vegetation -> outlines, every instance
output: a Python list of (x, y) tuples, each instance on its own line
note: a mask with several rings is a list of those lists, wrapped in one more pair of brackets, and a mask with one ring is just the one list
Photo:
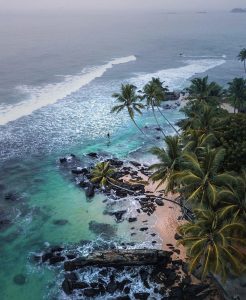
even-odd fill
[[(246, 232), (245, 223), (246, 217), (246, 114), (242, 113), (245, 109), (246, 99), (246, 81), (242, 78), (235, 78), (228, 84), (228, 88), (224, 91), (216, 82), (209, 82), (208, 77), (191, 79), (191, 85), (186, 89), (189, 93), (189, 101), (183, 109), (186, 118), (178, 123), (182, 130), (182, 134), (164, 137), (165, 147), (154, 147), (151, 151), (160, 160), (149, 168), (154, 171), (149, 180), (157, 182), (159, 186), (165, 184), (165, 192), (179, 192), (179, 198), (188, 203), (194, 214), (194, 219), (187, 222), (178, 229), (181, 235), (179, 243), (183, 244), (187, 250), (188, 260), (191, 272), (198, 268), (203, 278), (211, 273), (219, 275), (225, 280), (230, 273), (237, 274), (245, 272), (246, 260), (245, 252)], [(165, 92), (159, 79), (153, 79), (144, 86), (141, 100), (146, 100), (146, 107), (150, 107), (155, 117), (157, 124), (162, 127), (154, 108), (160, 108)], [(227, 98), (234, 107), (234, 114), (220, 108)], [(245, 49), (240, 52), (240, 60), (245, 61)]]
[(245, 48), (241, 50), (238, 56), (238, 59), (243, 62), (244, 66), (245, 74), (246, 72), (246, 48)]

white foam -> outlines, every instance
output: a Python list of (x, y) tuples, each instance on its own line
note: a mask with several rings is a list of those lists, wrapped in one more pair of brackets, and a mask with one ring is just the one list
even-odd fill
[(137, 60), (136, 59), (135, 55), (119, 58), (114, 59), (103, 65), (95, 67), (89, 68), (84, 69), (80, 74), (64, 76), (64, 80), (61, 82), (46, 85), (41, 87), (26, 86), (22, 86), (16, 87), (23, 93), (29, 95), (28, 99), (17, 104), (13, 105), (4, 106), (0, 106), (0, 125), (3, 125), (9, 122), (17, 119), (23, 116), (31, 114), (34, 111), (50, 104), (52, 104), (78, 90), (82, 87), (88, 84), (95, 79), (102, 76), (107, 70), (113, 68), (114, 65), (122, 64)]
[(187, 84), (187, 80), (196, 74), (200, 74), (225, 63), (226, 61), (223, 59), (200, 59), (198, 60), (187, 60), (184, 62), (186, 65), (179, 68), (173, 68), (161, 70), (157, 72), (145, 74), (140, 74), (136, 77), (131, 79), (131, 82), (136, 85), (140, 88), (144, 85), (149, 81), (150, 81), (152, 77), (159, 77), (163, 82), (164, 80), (166, 85), (171, 89), (180, 89), (184, 88)]

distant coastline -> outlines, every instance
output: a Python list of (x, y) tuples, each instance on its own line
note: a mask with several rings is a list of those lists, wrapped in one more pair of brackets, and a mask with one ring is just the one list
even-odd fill
[(231, 13), (246, 13), (246, 7), (245, 9), (241, 8), (235, 8), (231, 10)]

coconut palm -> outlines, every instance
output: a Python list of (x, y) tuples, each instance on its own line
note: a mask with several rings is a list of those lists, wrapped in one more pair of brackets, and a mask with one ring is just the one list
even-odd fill
[(242, 62), (244, 63), (244, 69), (246, 74), (246, 48), (245, 48), (241, 50), (238, 56), (238, 59)]
[(156, 155), (160, 162), (154, 164), (150, 166), (150, 170), (154, 170), (154, 172), (150, 178), (153, 182), (159, 181), (157, 188), (166, 182), (168, 184), (165, 188), (166, 194), (170, 191), (174, 191), (176, 184), (174, 178), (173, 180), (173, 175), (176, 171), (180, 171), (180, 160), (182, 148), (180, 142), (179, 136), (167, 136), (164, 140), (166, 144), (166, 149), (157, 147), (151, 149), (152, 154)]
[(139, 127), (134, 118), (135, 114), (135, 113), (142, 114), (141, 110), (145, 108), (145, 107), (141, 102), (140, 104), (140, 99), (139, 95), (136, 94), (136, 88), (134, 85), (130, 84), (126, 84), (126, 85), (122, 84), (121, 87), (121, 92), (119, 93), (115, 93), (111, 96), (114, 97), (119, 103), (119, 104), (113, 107), (111, 111), (113, 114), (114, 112), (118, 113), (123, 110), (126, 109), (131, 119), (140, 132), (144, 134), (144, 133), (140, 127)]
[(159, 122), (155, 112), (155, 107), (159, 107), (161, 102), (164, 99), (165, 95), (163, 91), (160, 87), (158, 87), (156, 83), (152, 80), (144, 86), (143, 90), (143, 94), (142, 99), (146, 99), (146, 105), (152, 109), (153, 115), (157, 124), (165, 138), (166, 135), (162, 129)]
[(236, 182), (233, 186), (229, 185), (228, 190), (224, 190), (219, 193), (218, 195), (220, 202), (220, 206), (222, 206), (219, 210), (220, 215), (223, 217), (228, 217), (229, 216), (234, 218), (238, 218), (245, 222), (246, 222), (246, 170), (242, 170), (242, 174), (236, 178)]
[(184, 139), (185, 145), (183, 151), (192, 152), (193, 152), (199, 156), (199, 152), (200, 152), (205, 148), (208, 146), (209, 146), (213, 145), (216, 140), (216, 139), (213, 133), (208, 133), (210, 134), (203, 133), (199, 130), (194, 130), (190, 129), (189, 131), (188, 129), (184, 135)]
[(166, 85), (165, 87), (163, 86), (164, 82), (161, 82), (160, 78), (155, 78), (153, 77), (151, 81), (155, 86), (156, 84), (156, 88), (162, 92), (162, 96), (160, 97), (160, 101), (157, 100), (158, 105), (156, 105), (157, 108), (159, 112), (167, 123), (169, 124), (176, 133), (176, 134), (180, 135), (178, 131), (172, 124), (168, 119), (162, 112), (160, 108), (161, 100), (162, 102), (165, 98), (165, 94), (168, 90), (168, 88)]
[(195, 103), (195, 107), (190, 110), (191, 109), (185, 109), (184, 111), (188, 118), (183, 121), (182, 128), (185, 130), (191, 129), (200, 131), (201, 133), (205, 133), (207, 134), (214, 130), (214, 124), (218, 117), (218, 114), (216, 109), (215, 108), (204, 103), (197, 105)]
[(246, 80), (245, 80), (242, 78), (234, 78), (233, 81), (229, 82), (228, 85), (229, 85), (228, 92), (229, 96), (233, 103), (234, 108), (234, 112), (235, 114), (235, 109), (238, 109), (239, 112), (243, 107), (243, 106), (246, 101)]
[(195, 99), (199, 101), (199, 102), (203, 102), (211, 104), (215, 106), (218, 104), (218, 99), (221, 97), (222, 93), (222, 89), (217, 83), (213, 82), (208, 83), (208, 76), (207, 76), (203, 78), (195, 78), (191, 80), (191, 84), (189, 88), (186, 89), (189, 93), (191, 99)]
[(193, 222), (189, 222), (183, 225), (178, 229), (183, 238), (178, 242), (187, 248), (187, 254), (189, 261), (189, 268), (191, 272), (201, 264), (201, 274), (203, 279), (210, 272), (221, 276), (225, 279), (227, 277), (229, 270), (237, 274), (241, 272), (243, 268), (243, 264), (245, 263), (245, 257), (242, 252), (240, 247), (245, 244), (245, 227), (243, 223), (238, 220), (226, 220), (217, 213), (211, 210), (200, 209), (196, 211), (196, 220)]
[(206, 206), (214, 207), (218, 201), (218, 191), (224, 188), (230, 183), (234, 183), (234, 177), (227, 172), (219, 172), (225, 155), (225, 149), (213, 149), (207, 148), (203, 152), (202, 157), (203, 158), (199, 160), (198, 156), (194, 153), (190, 152), (185, 152), (183, 155), (183, 161), (182, 165), (183, 171), (174, 173), (174, 180), (181, 184), (180, 191), (182, 193), (187, 197), (187, 201), (202, 204)]
[(91, 175), (91, 182), (94, 183), (98, 184), (103, 188), (104, 188), (111, 185), (117, 188), (119, 188), (127, 191), (131, 193), (133, 193), (133, 191), (129, 190), (118, 185), (118, 183), (114, 178), (114, 176), (116, 172), (111, 166), (109, 162), (101, 162), (97, 164), (96, 165), (92, 170)]

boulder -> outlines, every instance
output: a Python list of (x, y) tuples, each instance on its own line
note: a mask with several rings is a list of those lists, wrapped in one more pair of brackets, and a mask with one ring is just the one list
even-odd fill
[(61, 164), (63, 164), (67, 162), (67, 160), (64, 156), (63, 158), (60, 158), (59, 160)]
[(68, 279), (64, 279), (64, 281), (62, 283), (62, 288), (64, 292), (68, 295), (69, 295), (71, 294), (73, 290), (73, 286), (71, 281)]
[(147, 300), (150, 295), (149, 293), (145, 292), (141, 292), (139, 293), (134, 293), (134, 295), (135, 299), (142, 300)]
[(130, 217), (128, 220), (128, 222), (133, 223), (131, 222), (136, 222), (137, 220), (137, 218), (135, 217)]
[(90, 157), (94, 158), (98, 158), (98, 154), (94, 152), (93, 152), (86, 154)]
[(92, 298), (99, 295), (100, 294), (100, 290), (98, 289), (90, 288), (88, 288), (83, 291), (84, 292), (84, 296), (88, 297), (92, 297)]
[(174, 237), (177, 241), (178, 240), (182, 239), (182, 236), (177, 233), (176, 232)]
[(93, 184), (89, 184), (86, 191), (86, 197), (91, 198), (95, 195), (95, 186)]
[(65, 259), (65, 257), (61, 256), (52, 256), (49, 261), (51, 265), (58, 264), (56, 263), (63, 262)]
[(155, 198), (155, 203), (159, 206), (164, 206), (164, 204), (163, 200), (157, 198), (156, 200)]
[(86, 168), (77, 167), (76, 169), (72, 169), (71, 172), (76, 175), (85, 175), (89, 173), (88, 169)]

